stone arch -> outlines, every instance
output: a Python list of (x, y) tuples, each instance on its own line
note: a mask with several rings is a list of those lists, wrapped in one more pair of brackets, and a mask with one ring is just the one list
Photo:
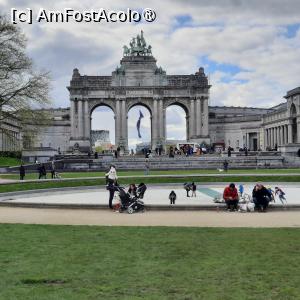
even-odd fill
[(289, 110), (289, 113), (291, 117), (296, 117), (297, 115), (297, 109), (295, 104), (293, 103), (292, 103)]
[[(190, 121), (189, 119), (190, 115), (190, 111), (188, 106), (186, 102), (187, 101), (181, 100), (169, 100), (171, 101), (166, 101), (165, 106), (165, 111), (167, 111), (167, 108), (173, 106), (178, 106), (182, 108), (184, 110), (185, 114), (186, 122), (185, 121), (186, 127), (186, 140), (189, 140), (190, 138), (190, 131), (189, 129), (190, 125)], [(167, 135), (167, 131), (166, 134)], [(167, 138), (167, 136), (165, 137)], [(167, 124), (166, 125), (167, 127)]]
[(108, 107), (112, 110), (115, 115), (116, 113), (116, 108), (114, 103), (112, 102), (114, 101), (102, 100), (89, 100), (89, 114), (90, 116), (97, 107), (104, 106)]
[[(115, 105), (111, 102), (113, 101), (93, 101), (93, 100), (89, 102), (89, 109), (88, 114), (90, 130), (90, 136), (89, 138), (92, 143), (92, 138), (91, 134), (92, 130), (92, 115), (95, 110), (100, 107), (105, 107), (110, 109), (113, 114), (113, 119), (112, 121), (114, 129), (110, 130), (110, 139), (111, 143), (114, 143), (114, 139), (113, 136), (115, 136), (116, 127), (115, 114)], [(103, 130), (107, 130), (108, 128), (106, 127), (105, 129), (103, 126)]]
[(190, 114), (189, 105), (188, 107), (187, 101), (181, 100), (168, 100), (165, 102), (164, 109), (166, 109), (170, 106), (175, 105), (177, 105), (184, 109), (184, 112), (185, 110), (187, 116), (191, 115)]
[(128, 113), (133, 107), (138, 106), (143, 106), (149, 110), (149, 111), (152, 118), (152, 110), (153, 112), (152, 104), (147, 102), (148, 101), (135, 100), (131, 100), (127, 102), (127, 115)]

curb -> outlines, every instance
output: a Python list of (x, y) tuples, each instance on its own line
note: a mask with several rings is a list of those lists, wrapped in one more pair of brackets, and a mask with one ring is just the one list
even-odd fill
[[(25, 203), (19, 202), (0, 202), (0, 207), (9, 207), (30, 208), (53, 209), (87, 209), (98, 210), (108, 210), (107, 205), (101, 204), (62, 204), (54, 203), (56, 204), (44, 203), (37, 203), (29, 202)], [(218, 211), (225, 211), (225, 204), (217, 205), (159, 205), (145, 205), (145, 209), (149, 211)], [(283, 211), (300, 210), (300, 204), (281, 206), (269, 206), (268, 210), (275, 211)]]

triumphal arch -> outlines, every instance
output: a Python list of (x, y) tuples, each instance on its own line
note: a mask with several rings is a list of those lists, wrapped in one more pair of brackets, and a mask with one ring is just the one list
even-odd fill
[[(168, 106), (175, 104), (181, 106), (185, 111), (186, 115), (187, 141), (200, 143), (204, 142), (209, 143), (208, 122), (209, 83), (202, 67), (193, 75), (167, 75), (165, 70), (158, 66), (152, 54), (152, 47), (146, 43), (142, 30), (136, 37), (132, 38), (129, 45), (123, 47), (123, 57), (120, 62), (120, 66), (113, 71), (111, 76), (93, 76), (81, 75), (78, 69), (74, 69), (69, 88), (71, 105), (71, 129), (70, 148), (85, 152), (90, 150), (91, 144), (91, 114), (96, 107), (103, 105), (110, 107), (113, 111), (115, 116), (115, 142), (123, 151), (128, 152), (128, 112), (133, 106), (142, 105), (148, 108), (151, 116), (151, 149), (165, 145), (166, 137), (166, 110)], [(174, 61), (174, 64), (180, 64), (180, 61)]]

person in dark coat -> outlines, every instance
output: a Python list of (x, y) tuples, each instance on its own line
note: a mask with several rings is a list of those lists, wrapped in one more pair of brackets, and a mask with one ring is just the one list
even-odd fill
[(228, 166), (229, 164), (227, 160), (225, 160), (223, 164), (223, 168), (226, 173), (228, 170)]
[(232, 149), (229, 145), (228, 149), (227, 154), (228, 152), (228, 157), (232, 157), (231, 156)]
[(25, 168), (22, 163), (19, 169), (20, 175), (20, 180), (24, 180), (25, 174)]
[(172, 205), (173, 203), (174, 205), (177, 197), (176, 193), (172, 190), (169, 195), (170, 204)]
[(261, 184), (256, 184), (254, 188), (252, 193), (253, 201), (255, 205), (255, 208), (257, 211), (266, 212), (270, 200), (270, 196), (269, 192), (266, 187), (265, 187)]
[(45, 165), (43, 163), (42, 166), (42, 176), (45, 180), (47, 175), (47, 174)]
[(41, 163), (38, 167), (39, 179), (41, 179), (43, 175), (43, 171)]
[(117, 178), (118, 180), (117, 173), (115, 167), (116, 166), (111, 165), (109, 171), (105, 175), (107, 179), (107, 189), (109, 192), (109, 208), (112, 209), (113, 209), (112, 201), (113, 201), (115, 191), (115, 187), (117, 184)]

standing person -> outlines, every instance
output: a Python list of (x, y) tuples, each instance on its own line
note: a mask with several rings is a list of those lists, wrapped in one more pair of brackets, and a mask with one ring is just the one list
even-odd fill
[(148, 156), (145, 160), (145, 173), (144, 171), (145, 175), (149, 175), (150, 166), (150, 162)]
[(19, 169), (20, 176), (20, 180), (24, 180), (25, 174), (25, 168), (22, 163)]
[(270, 199), (269, 195), (269, 191), (261, 184), (256, 184), (254, 188), (252, 193), (253, 201), (255, 205), (255, 208), (257, 211), (266, 212), (267, 208), (269, 204), (269, 199)]
[(184, 189), (185, 189), (187, 193), (187, 197), (191, 197), (189, 196), (189, 192), (192, 188), (192, 185), (189, 183), (184, 183)]
[(229, 164), (227, 160), (225, 160), (223, 164), (223, 168), (226, 173), (228, 170), (228, 166)]
[(42, 176), (45, 180), (46, 179), (47, 173), (46, 168), (44, 164), (42, 164)]
[(230, 211), (237, 211), (238, 207), (238, 203), (239, 199), (238, 193), (234, 183), (231, 183), (229, 186), (224, 189), (223, 195), (223, 199), (224, 199), (227, 206), (227, 210)]
[(174, 205), (177, 197), (176, 193), (172, 190), (169, 195), (170, 204), (172, 205), (173, 203)]
[(231, 153), (232, 151), (230, 145), (228, 148), (227, 155), (228, 153), (228, 157), (231, 157)]
[(42, 166), (40, 163), (37, 169), (38, 169), (39, 178), (37, 179), (41, 179), (43, 175), (43, 171)]
[(277, 187), (275, 187), (275, 195), (279, 194), (278, 195), (279, 199), (283, 205), (285, 200), (286, 204), (287, 202), (287, 201), (285, 197), (285, 192), (283, 192), (283, 190), (281, 188)]
[(112, 203), (114, 195), (115, 190), (115, 186), (117, 183), (117, 173), (115, 167), (112, 165), (111, 164), (109, 171), (105, 175), (107, 179), (107, 188), (109, 191), (109, 208), (112, 209), (113, 209)]
[(242, 183), (241, 185), (240, 183), (239, 188), (240, 197), (242, 197), (244, 192), (244, 187)]
[(51, 165), (51, 178), (54, 179), (55, 177), (55, 162), (56, 161), (52, 160)]
[(248, 148), (245, 146), (244, 148), (245, 156), (248, 156)]
[(191, 197), (193, 197), (193, 196), (196, 197), (196, 186), (194, 182), (192, 182), (192, 196)]

